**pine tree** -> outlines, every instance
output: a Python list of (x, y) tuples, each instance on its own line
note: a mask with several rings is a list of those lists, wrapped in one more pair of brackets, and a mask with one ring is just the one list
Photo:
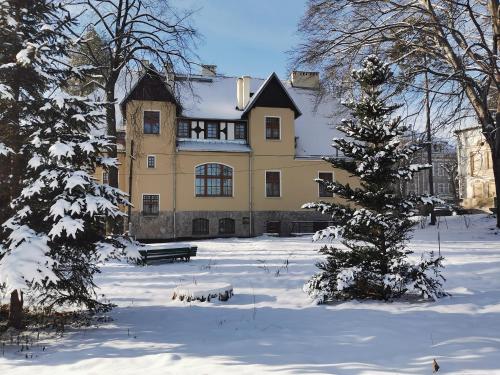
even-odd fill
[(111, 63), (111, 52), (109, 49), (109, 41), (106, 41), (92, 26), (88, 26), (81, 40), (77, 45), (75, 50), (70, 53), (70, 62), (73, 67), (89, 67), (88, 72), (83, 79), (79, 78), (71, 81), (68, 88), (69, 93), (81, 95), (87, 95), (104, 85), (105, 77), (109, 76), (108, 68)]
[(13, 214), (2, 226), (3, 234), (0, 245), (0, 284), (11, 296), (10, 324), (19, 329), (22, 325), (23, 291), (30, 289), (36, 294), (38, 304), (50, 305), (72, 303), (94, 309), (103, 306), (97, 301), (93, 277), (98, 270), (99, 263), (108, 258), (123, 256), (130, 250), (129, 256), (137, 256), (132, 243), (121, 237), (107, 238), (102, 227), (107, 217), (117, 218), (123, 214), (119, 207), (128, 204), (125, 194), (119, 190), (97, 182), (92, 176), (97, 166), (105, 169), (116, 166), (116, 161), (105, 154), (113, 145), (106, 135), (100, 135), (98, 129), (104, 121), (104, 103), (94, 102), (90, 99), (66, 94), (63, 90), (68, 81), (81, 75), (78, 70), (68, 65), (68, 48), (72, 42), (68, 36), (70, 27), (75, 27), (75, 21), (60, 3), (47, 0), (4, 1), (0, 5), (1, 24), (9, 27), (3, 31), (10, 41), (2, 43), (0, 84), (8, 95), (3, 95), (0, 105), (0, 122), (5, 121), (22, 135), (23, 143), (12, 149), (15, 154), (23, 155), (26, 164), (22, 171), (21, 190), (10, 206)]
[(419, 292), (425, 297), (435, 298), (443, 295), (442, 286), (443, 277), (439, 273), (443, 257), (435, 257), (431, 252), (414, 265), (407, 257), (412, 253), (407, 246), (414, 223), (415, 205), (419, 199), (427, 202), (433, 199), (428, 197), (402, 197), (396, 191), (400, 180), (410, 180), (414, 173), (431, 166), (402, 163), (418, 151), (418, 147), (405, 144), (401, 137), (407, 130), (399, 117), (389, 117), (398, 109), (399, 105), (389, 105), (383, 89), (391, 76), (390, 68), (374, 56), (369, 56), (363, 63), (362, 69), (351, 72), (360, 87), (360, 96), (357, 101), (352, 100), (344, 104), (351, 112), (350, 119), (344, 119), (338, 129), (348, 137), (333, 139), (335, 147), (344, 154), (344, 158), (324, 158), (334, 167), (342, 169), (359, 178), (359, 188), (333, 181), (316, 180), (339, 199), (342, 203), (319, 202), (306, 204), (304, 208), (315, 209), (331, 216), (336, 225), (316, 233), (315, 238), (340, 237), (342, 245), (324, 246), (319, 253), (326, 255), (326, 260), (317, 264), (320, 271), (305, 285), (305, 290), (320, 302), (335, 300), (366, 298), (388, 300), (399, 297), (408, 292)]

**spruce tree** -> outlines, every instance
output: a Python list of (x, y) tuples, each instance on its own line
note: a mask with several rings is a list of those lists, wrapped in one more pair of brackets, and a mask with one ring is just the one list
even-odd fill
[[(16, 155), (22, 155), (26, 162), (20, 172), (20, 192), (10, 205), (12, 216), (2, 224), (3, 234), (0, 244), (0, 284), (11, 296), (10, 324), (19, 329), (22, 325), (23, 292), (30, 288), (39, 304), (52, 306), (69, 303), (94, 309), (103, 306), (97, 299), (93, 277), (98, 270), (99, 263), (108, 258), (122, 256), (134, 247), (132, 243), (121, 237), (106, 237), (103, 227), (106, 218), (117, 218), (124, 215), (120, 208), (128, 204), (125, 194), (119, 190), (99, 183), (92, 175), (97, 167), (107, 169), (116, 165), (116, 160), (106, 156), (106, 151), (113, 146), (112, 140), (98, 131), (104, 122), (104, 103), (97, 103), (88, 98), (73, 96), (62, 91), (69, 80), (80, 77), (82, 73), (68, 65), (68, 49), (73, 41), (68, 37), (71, 27), (75, 27), (75, 21), (61, 3), (47, 0), (13, 0), (1, 2), (1, 23), (8, 28), (2, 32), (10, 39), (2, 41), (2, 65), (0, 85), (8, 95), (2, 95), (0, 106), (0, 123), (4, 121), (21, 135), (23, 142), (11, 142), (17, 147), (10, 147)], [(137, 256), (137, 252), (131, 252), (129, 256)]]
[(316, 265), (321, 270), (305, 285), (305, 290), (320, 302), (349, 299), (377, 299), (388, 300), (399, 297), (408, 292), (417, 292), (426, 297), (435, 298), (443, 295), (442, 284), (443, 278), (439, 272), (443, 257), (435, 257), (431, 252), (421, 258), (419, 262), (411, 263), (408, 257), (412, 253), (407, 246), (414, 223), (411, 217), (416, 214), (415, 205), (419, 200), (432, 201), (429, 197), (403, 197), (396, 191), (400, 181), (411, 179), (414, 173), (431, 166), (402, 163), (418, 151), (418, 147), (406, 144), (401, 137), (407, 130), (399, 117), (390, 117), (400, 106), (388, 104), (387, 93), (383, 89), (392, 75), (388, 66), (372, 55), (364, 60), (362, 69), (351, 72), (359, 87), (359, 98), (343, 103), (352, 114), (337, 127), (347, 137), (333, 139), (334, 145), (343, 154), (343, 158), (325, 158), (333, 167), (342, 169), (357, 177), (360, 183), (353, 186), (335, 181), (316, 180), (337, 197), (339, 203), (318, 202), (306, 204), (304, 208), (315, 209), (331, 216), (335, 225), (317, 233), (314, 238), (340, 237), (340, 245), (323, 246), (319, 253), (326, 255), (326, 259)]

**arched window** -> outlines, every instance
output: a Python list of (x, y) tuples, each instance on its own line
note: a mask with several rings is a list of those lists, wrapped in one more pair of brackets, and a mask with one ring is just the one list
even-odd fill
[(201, 197), (231, 197), (233, 188), (233, 170), (231, 167), (221, 164), (210, 163), (197, 166), (195, 171), (196, 175), (196, 180), (195, 184), (196, 196)]
[(234, 234), (235, 232), (235, 220), (230, 218), (223, 218), (219, 220), (219, 234)]
[(196, 218), (198, 219), (193, 219), (192, 224), (192, 234), (195, 235), (208, 235), (209, 233), (209, 220), (204, 218)]

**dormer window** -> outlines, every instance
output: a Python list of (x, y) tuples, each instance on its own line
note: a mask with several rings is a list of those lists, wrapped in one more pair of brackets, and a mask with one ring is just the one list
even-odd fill
[(191, 136), (191, 127), (189, 122), (185, 120), (180, 120), (177, 125), (177, 137), (180, 138), (190, 138)]
[(237, 140), (246, 140), (247, 136), (247, 128), (245, 123), (241, 122), (237, 123), (235, 123), (234, 128), (234, 138)]
[(144, 111), (143, 124), (143, 128), (144, 134), (159, 134), (160, 132), (160, 112), (158, 111)]
[(216, 122), (207, 122), (206, 127), (206, 138), (209, 139), (218, 139), (219, 137), (219, 124)]
[(273, 140), (280, 140), (280, 118), (278, 117), (265, 117), (265, 129), (266, 139)]

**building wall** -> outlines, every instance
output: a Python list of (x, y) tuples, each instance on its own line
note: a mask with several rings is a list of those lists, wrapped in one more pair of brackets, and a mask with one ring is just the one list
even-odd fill
[[(452, 181), (454, 177), (443, 167), (456, 163), (457, 157), (455, 150), (448, 144), (444, 142), (435, 142), (433, 146), (432, 158), (433, 162), (432, 172), (434, 188), (434, 195), (448, 202), (455, 202), (458, 197), (455, 192), (456, 188), (456, 181)], [(418, 195), (429, 194), (429, 170), (424, 170), (414, 174), (413, 179), (407, 185), (407, 191)], [(412, 163), (427, 164), (427, 149), (422, 149), (416, 153), (411, 161)]]
[[(318, 184), (314, 181), (320, 172), (333, 172), (334, 179), (346, 182), (350, 177), (344, 171), (334, 170), (326, 161), (299, 159), (295, 158), (294, 112), (290, 109), (257, 107), (250, 112), (248, 123), (248, 139), (252, 152), (221, 152), (177, 151), (175, 134), (176, 118), (175, 108), (172, 103), (149, 101), (129, 101), (126, 107), (126, 149), (120, 169), (120, 188), (129, 192), (130, 148), (134, 140), (134, 153), (132, 180), (132, 193), (131, 234), (140, 239), (158, 240), (162, 239), (192, 237), (192, 220), (198, 218), (209, 219), (209, 237), (219, 235), (219, 220), (225, 218), (235, 219), (235, 236), (250, 236), (265, 233), (267, 221), (280, 222), (280, 231), (285, 234), (293, 231), (293, 221), (329, 221), (328, 217), (312, 211), (300, 209), (304, 203), (321, 200), (332, 201), (338, 198), (320, 198)], [(195, 193), (195, 166), (205, 163), (221, 163), (233, 168), (233, 195), (229, 197), (197, 197)], [(160, 135), (143, 134), (143, 114), (145, 110), (160, 110)], [(281, 171), (281, 197), (266, 197), (265, 170)], [(160, 194), (160, 214), (148, 217), (142, 214), (142, 194)], [(279, 117), (281, 121), (281, 138), (277, 140), (267, 140), (265, 134), (265, 116)], [(156, 155), (156, 168), (147, 168), (147, 155)], [(351, 181), (351, 185), (356, 185), (356, 181)]]
[(471, 208), (488, 209), (494, 205), (494, 197), (496, 196), (491, 149), (487, 143), (479, 127), (464, 130), (457, 133), (458, 137), (458, 155), (459, 173), (460, 197), (465, 208)]

